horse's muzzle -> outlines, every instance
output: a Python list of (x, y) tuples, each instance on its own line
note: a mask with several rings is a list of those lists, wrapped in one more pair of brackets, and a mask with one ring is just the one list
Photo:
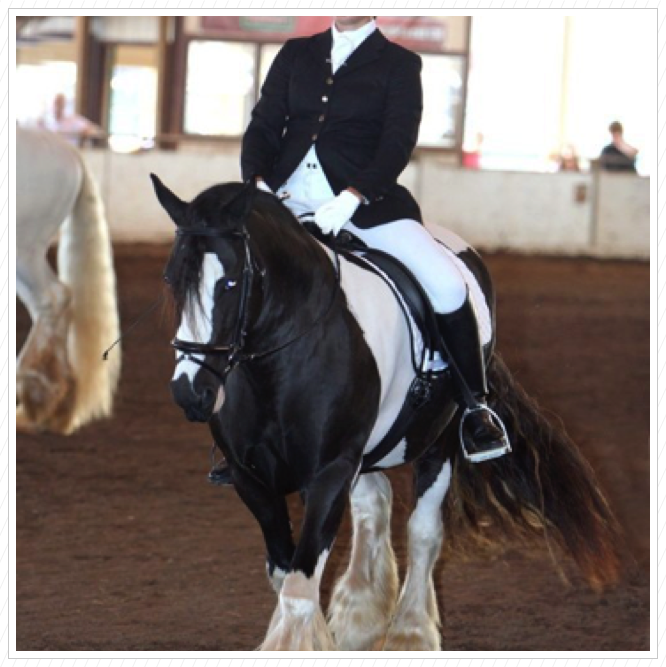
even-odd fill
[(218, 393), (214, 387), (210, 386), (199, 387), (195, 388), (186, 376), (182, 376), (171, 382), (171, 390), (173, 398), (176, 404), (183, 409), (186, 417), (190, 422), (199, 422), (204, 423), (209, 421), (213, 414), (217, 401)]
[(185, 415), (189, 422), (206, 423), (209, 421), (213, 414), (212, 410), (207, 410), (202, 407), (190, 406), (184, 409)]

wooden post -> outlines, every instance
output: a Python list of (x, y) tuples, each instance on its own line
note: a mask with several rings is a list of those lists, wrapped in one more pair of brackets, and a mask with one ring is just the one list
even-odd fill
[(473, 18), (469, 15), (466, 20), (466, 44), (463, 68), (463, 76), (462, 91), (461, 108), (459, 118), (455, 148), (458, 160), (458, 165), (462, 167), (463, 157), (463, 148), (467, 115), (468, 90), (469, 82), (471, 51), (472, 29), (472, 24)]
[(165, 150), (177, 149), (178, 143), (174, 136), (181, 134), (185, 91), (185, 71), (186, 49), (183, 27), (183, 17), (161, 17), (160, 30), (160, 37), (158, 45), (158, 112), (157, 135), (171, 135), (170, 139), (158, 140), (158, 145)]
[(169, 114), (170, 98), (168, 90), (168, 85), (171, 78), (171, 63), (169, 42), (171, 37), (170, 33), (172, 29), (172, 17), (164, 16), (160, 16), (158, 30), (157, 53), (157, 88), (156, 131), (158, 136), (169, 132)]
[(90, 60), (92, 56), (91, 49), (91, 17), (87, 16), (76, 16), (74, 39), (75, 40), (76, 54), (77, 76), (76, 86), (75, 107), (77, 113), (87, 116), (89, 104), (90, 79)]

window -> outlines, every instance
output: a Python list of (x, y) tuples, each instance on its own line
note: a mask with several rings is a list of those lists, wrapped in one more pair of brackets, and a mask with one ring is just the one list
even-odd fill
[(267, 44), (261, 46), (260, 57), (260, 71), (259, 86), (261, 87), (275, 58), (282, 47), (282, 44)]
[(519, 13), (502, 16), (498, 12), (473, 18), (472, 30), (471, 63), (466, 124), (466, 145), (471, 146), (479, 134), (483, 136), (481, 167), (515, 170), (547, 171), (553, 167), (548, 157), (558, 147), (559, 139), (565, 17)]
[[(77, 79), (76, 50), (70, 38), (65, 36), (56, 39), (50, 36), (32, 41), (22, 41), (17, 43), (16, 58), (17, 92), (17, 120), (26, 125), (33, 125), (53, 112), (53, 102), (56, 95), (63, 94), (67, 101), (66, 113), (73, 113)], [(28, 25), (21, 33), (22, 37), (41, 26), (41, 21)], [(64, 27), (59, 23), (51, 23), (50, 18), (42, 23), (52, 27)]]
[(156, 51), (153, 47), (119, 45), (114, 48), (114, 58), (110, 76), (109, 123), (110, 144), (115, 150), (128, 151), (152, 146), (156, 130), (157, 81)]
[(190, 43), (188, 51), (184, 127), (185, 133), (222, 136), (238, 136), (243, 133), (248, 122), (254, 101), (255, 77), (255, 48), (254, 44), (216, 41), (195, 40)]
[(30, 125), (36, 125), (39, 121), (52, 113), (54, 97), (59, 94), (63, 94), (67, 101), (66, 113), (73, 113), (77, 70), (75, 62), (55, 61), (45, 61), (38, 64), (18, 64), (16, 69), (18, 97), (17, 119), (21, 124)]
[(462, 117), (464, 66), (464, 61), (461, 57), (433, 55), (422, 55), (423, 66), (422, 73), (422, 81), (424, 97), (424, 109), (419, 138), (418, 145), (452, 149), (457, 146)]

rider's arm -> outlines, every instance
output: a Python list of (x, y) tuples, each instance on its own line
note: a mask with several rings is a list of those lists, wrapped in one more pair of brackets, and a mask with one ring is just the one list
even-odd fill
[(268, 177), (272, 171), (275, 160), (278, 153), (288, 114), (288, 89), (294, 46), (292, 42), (287, 41), (276, 57), (262, 87), (260, 99), (252, 112), (252, 118), (242, 140), (241, 164), (242, 176), (244, 181), (259, 177)]
[(351, 191), (355, 190), (368, 200), (372, 201), (385, 194), (395, 182), (407, 165), (417, 141), (423, 106), (421, 79), (421, 57), (408, 51), (406, 55), (391, 74), (386, 100), (383, 129), (378, 149), (371, 164), (359, 174), (349, 185)]

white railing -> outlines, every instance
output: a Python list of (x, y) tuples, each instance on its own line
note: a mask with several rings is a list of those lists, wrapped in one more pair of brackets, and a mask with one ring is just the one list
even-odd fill
[[(649, 259), (649, 179), (634, 176), (600, 173), (567, 173), (547, 174), (462, 170), (451, 164), (451, 159), (424, 152), (405, 172), (403, 180), (420, 202), (428, 225), (450, 228), (480, 249), (559, 255), (583, 255), (624, 258)], [(182, 145), (178, 151), (155, 150), (135, 155), (123, 155), (104, 150), (84, 150), (87, 160), (100, 183), (114, 240), (121, 242), (165, 241), (172, 238), (173, 231), (154, 196), (148, 174), (155, 172), (182, 198), (190, 198), (211, 184), (239, 179), (239, 145), (235, 141), (210, 145)]]

